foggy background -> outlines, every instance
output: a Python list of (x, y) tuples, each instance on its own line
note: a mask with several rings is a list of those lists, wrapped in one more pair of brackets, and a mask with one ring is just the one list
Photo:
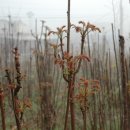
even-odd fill
[[(19, 19), (23, 21), (27, 24), (31, 24), (35, 18), (45, 20), (50, 27), (56, 27), (59, 25), (66, 24), (66, 18), (67, 4), (67, 0), (0, 0), (0, 19), (4, 19), (7, 18), (8, 15), (11, 15), (13, 19)], [(119, 24), (120, 4), (120, 0), (72, 0), (71, 3), (71, 20), (72, 22), (76, 22), (80, 20), (90, 21), (100, 23), (110, 23), (114, 21), (114, 12), (115, 14), (116, 20), (116, 24)], [(123, 0), (124, 18), (124, 24), (128, 23), (126, 22), (130, 23), (130, 7), (129, 0)]]
[[(0, 28), (2, 29), (6, 27), (7, 29), (9, 22), (12, 23), (13, 29), (13, 33), (17, 32), (24, 33), (24, 37), (29, 38), (31, 37), (30, 32), (30, 30), (35, 31), (35, 21), (37, 18), (37, 23), (38, 31), (40, 34), (41, 24), (41, 20), (42, 20), (46, 21), (46, 25), (52, 30), (55, 30), (57, 26), (58, 27), (62, 26), (63, 25), (67, 25), (67, 0), (0, 0), (1, 3), (0, 8)], [(112, 37), (111, 32), (111, 23), (115, 24), (114, 25), (114, 29), (117, 34), (119, 28), (123, 31), (120, 32), (125, 36), (126, 43), (129, 44), (130, 38), (130, 27), (129, 29), (130, 21), (130, 5), (129, 0), (122, 0), (122, 7), (120, 5), (120, 0), (71, 0), (71, 23), (77, 24), (78, 22), (82, 20), (86, 22), (89, 22), (96, 25), (101, 28), (102, 34), (102, 35), (106, 35), (107, 39), (111, 40)], [(76, 35), (71, 34), (71, 38), (74, 43), (78, 43), (79, 37)], [(122, 12), (121, 13), (121, 8), (122, 8)], [(124, 13), (121, 15), (119, 14)], [(120, 24), (121, 21), (121, 26)], [(122, 29), (121, 28), (122, 25)]]

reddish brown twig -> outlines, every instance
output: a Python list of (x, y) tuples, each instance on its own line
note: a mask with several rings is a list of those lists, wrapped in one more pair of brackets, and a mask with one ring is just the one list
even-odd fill
[(4, 101), (4, 94), (2, 88), (0, 88), (0, 107), (1, 111), (2, 125), (2, 129), (5, 130), (6, 130), (5, 118), (5, 114)]

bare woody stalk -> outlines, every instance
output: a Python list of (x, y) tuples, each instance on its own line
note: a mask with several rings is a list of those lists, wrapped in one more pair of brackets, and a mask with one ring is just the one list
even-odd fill
[[(33, 32), (32, 35), (36, 40), (36, 52), (37, 52), (35, 56), (36, 60), (36, 67), (38, 76), (40, 92), (41, 97), (40, 104), (41, 112), (40, 116), (41, 119), (40, 124), (41, 130), (48, 130), (52, 129), (53, 126), (54, 128), (54, 122), (53, 120), (55, 116), (55, 112), (53, 106), (51, 96), (52, 85), (49, 85), (48, 87), (48, 83), (54, 84), (52, 82), (50, 73), (51, 71), (50, 66), (51, 68), (51, 57), (49, 53), (50, 51), (48, 45), (48, 41), (47, 36), (49, 29), (47, 26), (44, 26), (45, 21), (42, 20), (41, 22), (42, 22), (41, 32), (39, 36), (37, 33), (37, 22), (36, 25), (35, 35)], [(44, 44), (44, 48), (42, 48), (42, 44), (41, 44), (43, 40), (42, 37), (44, 38)], [(62, 39), (60, 37), (60, 39), (62, 43)], [(44, 37), (43, 36), (44, 34)], [(62, 49), (62, 46), (61, 47)]]
[(68, 0), (68, 7), (67, 16), (68, 16), (67, 20), (68, 24), (67, 35), (67, 51), (69, 54), (70, 48), (70, 12), (71, 0)]
[[(129, 103), (130, 99), (129, 86), (129, 76), (128, 63), (126, 57), (125, 59), (125, 63), (126, 73), (127, 87), (127, 93), (128, 91), (127, 97), (128, 105), (127, 103), (128, 115), (128, 122), (130, 120), (130, 110), (129, 112), (130, 106), (130, 101)], [(128, 129), (130, 129), (130, 124), (128, 123)]]
[[(119, 78), (120, 80), (119, 75), (118, 61), (116, 49), (116, 45), (115, 41), (114, 30), (113, 24), (111, 24), (112, 29), (112, 33), (113, 43), (115, 56), (116, 65), (117, 77), (118, 84), (119, 90), (119, 99), (120, 97), (120, 85)], [(120, 98), (120, 100), (121, 100), (121, 99)]]
[[(15, 49), (14, 47), (14, 53), (13, 51), (15, 58), (14, 56), (15, 63), (15, 67), (17, 75), (16, 76), (16, 80), (17, 82), (15, 90), (14, 88), (14, 93), (15, 107), (15, 111), (16, 111), (17, 111), (18, 107), (19, 107), (17, 102), (18, 100), (18, 94), (21, 88), (22, 88), (21, 83), (21, 74), (20, 69), (19, 54), (17, 46)], [(20, 130), (21, 130), (21, 122), (23, 114), (21, 113), (21, 116), (20, 113), (16, 112), (14, 113), (16, 114), (16, 119), (17, 129)]]
[(123, 121), (122, 119), (123, 123), (122, 121), (123, 129), (124, 130), (129, 130), (128, 125), (128, 108), (127, 110), (128, 107), (128, 103), (127, 99), (128, 95), (126, 81), (127, 83), (126, 79), (126, 75), (125, 62), (125, 57), (124, 46), (125, 42), (124, 41), (124, 37), (123, 36), (119, 36), (120, 51), (120, 55), (121, 69), (121, 80), (122, 88), (123, 102)]
[(1, 111), (2, 125), (2, 130), (6, 130), (5, 118), (5, 114), (4, 101), (4, 94), (2, 88), (0, 88), (0, 107)]
[[(64, 130), (68, 129), (67, 128), (68, 117), (69, 111), (69, 107), (70, 105), (71, 120), (71, 126), (72, 130), (75, 130), (75, 119), (74, 104), (73, 98), (74, 92), (74, 88), (75, 74), (72, 76), (68, 76), (69, 81), (68, 84), (68, 91), (67, 102), (67, 106), (65, 120)], [(71, 28), (70, 19), (70, 12), (71, 0), (68, 0), (68, 5), (67, 18), (68, 16), (67, 20), (68, 24), (67, 33), (67, 53), (71, 52), (70, 51), (70, 26)], [(71, 97), (71, 101), (70, 103), (70, 99)], [(62, 43), (61, 46), (62, 48)], [(64, 77), (65, 79), (65, 76)]]
[[(69, 54), (70, 48), (70, 12), (71, 0), (68, 0), (68, 5), (67, 18), (68, 27), (67, 32), (67, 51)], [(68, 90), (67, 103), (66, 113), (65, 118), (64, 130), (68, 129), (67, 128), (67, 126), (69, 111), (69, 103), (70, 93), (70, 89), (69, 89)], [(69, 86), (72, 84), (68, 82), (68, 89), (69, 88)], [(64, 75), (64, 79), (67, 79), (65, 77)]]
[[(118, 85), (117, 83), (119, 90), (119, 102), (121, 105), (121, 99), (122, 101), (121, 95), (120, 82), (120, 74), (118, 64), (118, 58), (116, 50), (116, 45), (114, 32), (114, 28), (113, 24), (111, 24), (112, 30), (112, 36), (114, 51), (115, 58), (116, 66), (117, 77), (117, 81)], [(120, 118), (121, 123), (122, 121), (122, 109), (120, 112), (120, 116), (119, 114)], [(121, 126), (119, 127), (122, 127), (122, 124), (120, 123)]]
[(13, 110), (15, 117), (15, 121), (17, 117), (16, 116), (15, 106), (14, 95), (14, 88), (15, 88), (14, 84), (13, 84), (11, 79), (11, 75), (8, 69), (5, 70), (7, 79), (9, 85), (8, 85), (10, 89), (11, 93), (12, 102)]

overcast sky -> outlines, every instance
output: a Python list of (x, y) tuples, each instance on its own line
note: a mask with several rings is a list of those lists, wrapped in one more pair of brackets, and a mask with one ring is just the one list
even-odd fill
[[(66, 21), (67, 2), (67, 0), (0, 0), (0, 16), (1, 18), (6, 16), (9, 14), (11, 14), (13, 16), (20, 17), (25, 20), (27, 20), (27, 13), (29, 12), (33, 12), (34, 16), (40, 19), (44, 19), (52, 26), (61, 23), (61, 25), (65, 23)], [(72, 21), (78, 21), (83, 19), (91, 21), (103, 22), (106, 21), (112, 22), (113, 18), (112, 5), (112, 0), (71, 0), (71, 11)], [(129, 0), (123, 0), (123, 4), (125, 8), (125, 13), (124, 18), (127, 20), (130, 13), (130, 7)], [(119, 4), (119, 0), (113, 0), (114, 2), (115, 11), (117, 16), (119, 15), (119, 10), (118, 6)]]
[[(67, 0), (0, 0), (1, 15), (7, 14), (8, 12), (17, 15), (22, 15), (26, 13), (27, 12), (32, 11), (36, 14), (34, 15), (42, 15), (55, 16), (53, 15), (61, 16), (65, 16), (66, 14), (67, 4)], [(72, 14), (77, 16), (89, 14), (101, 14), (105, 12), (103, 11), (108, 11), (111, 4), (111, 0), (107, 1), (109, 0), (71, 0), (71, 12)], [(116, 1), (120, 1), (118, 0), (113, 0)], [(106, 7), (107, 6), (109, 7)]]

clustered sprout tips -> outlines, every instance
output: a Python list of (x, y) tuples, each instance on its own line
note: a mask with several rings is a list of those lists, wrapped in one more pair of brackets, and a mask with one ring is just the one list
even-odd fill
[(61, 27), (57, 27), (57, 31), (49, 31), (48, 36), (52, 34), (57, 35), (59, 37), (61, 37), (63, 34), (64, 31), (66, 34), (67, 30), (64, 28), (67, 26), (63, 26)]
[(98, 31), (100, 33), (101, 32), (100, 28), (99, 28), (94, 25), (89, 23), (90, 22), (86, 23), (83, 21), (79, 21), (79, 24), (81, 24), (81, 26), (77, 25), (79, 26), (77, 26), (73, 24), (70, 25), (72, 26), (70, 27), (75, 28), (76, 32), (78, 32), (82, 35), (87, 35), (89, 32), (94, 31)]

